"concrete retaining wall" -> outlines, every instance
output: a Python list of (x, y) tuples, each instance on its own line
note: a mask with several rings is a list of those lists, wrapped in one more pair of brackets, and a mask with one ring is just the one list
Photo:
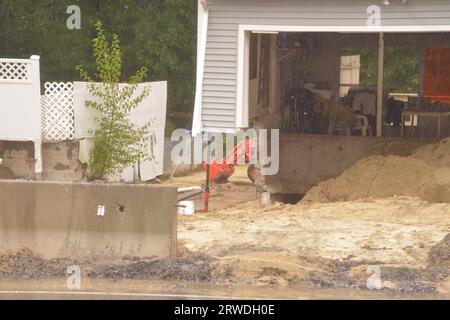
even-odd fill
[[(42, 182), (0, 181), (0, 254), (25, 248), (29, 248), (35, 253), (46, 258), (66, 257), (76, 259), (90, 259), (136, 257), (168, 257), (176, 254), (177, 240), (177, 217), (176, 210), (177, 188), (169, 186), (150, 186), (91, 184), (80, 183), (70, 184)], [(105, 216), (98, 216), (98, 206), (105, 206)]]

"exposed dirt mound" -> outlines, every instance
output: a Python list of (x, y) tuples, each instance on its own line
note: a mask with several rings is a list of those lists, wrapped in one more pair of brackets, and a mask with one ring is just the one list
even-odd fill
[(423, 160), (429, 164), (438, 167), (450, 167), (450, 138), (448, 138), (443, 140), (439, 143), (427, 145), (423, 147), (417, 149), (412, 156), (414, 158)]
[(395, 196), (401, 196), (416, 197), (434, 203), (445, 203), (450, 202), (450, 138), (439, 143), (419, 148), (409, 157), (390, 156), (386, 157), (380, 156), (373, 156), (360, 161), (337, 178), (322, 183), (307, 194), (302, 202), (327, 202), (348, 201), (372, 198), (387, 198)]

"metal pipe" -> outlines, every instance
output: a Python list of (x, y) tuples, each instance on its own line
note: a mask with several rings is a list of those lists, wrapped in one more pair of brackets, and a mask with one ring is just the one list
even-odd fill
[(204, 201), (205, 203), (204, 212), (207, 213), (209, 212), (209, 205), (210, 185), (210, 171), (211, 157), (210, 150), (211, 152), (210, 145), (211, 141), (210, 140), (210, 136), (208, 133), (207, 138), (208, 136), (207, 156), (207, 160), (206, 179), (206, 183), (204, 195)]
[(194, 191), (202, 191), (202, 188), (200, 187), (187, 187), (185, 188), (180, 188), (178, 189), (178, 193), (182, 193)]
[(199, 189), (201, 190), (195, 190), (195, 191), (180, 195), (179, 194), (178, 201), (178, 202), (188, 200), (194, 197), (202, 194), (203, 192), (203, 190)]

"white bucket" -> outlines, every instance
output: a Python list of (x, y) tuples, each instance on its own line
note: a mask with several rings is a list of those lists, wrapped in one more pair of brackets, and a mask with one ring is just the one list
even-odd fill
[(178, 203), (178, 214), (181, 215), (186, 215), (190, 216), (195, 214), (195, 202), (193, 201), (182, 201)]

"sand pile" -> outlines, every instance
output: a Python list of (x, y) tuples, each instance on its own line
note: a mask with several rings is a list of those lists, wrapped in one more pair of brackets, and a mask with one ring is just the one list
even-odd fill
[(350, 201), (371, 198), (387, 198), (395, 196), (403, 196), (416, 197), (434, 203), (445, 203), (450, 202), (450, 139), (445, 139), (439, 143), (422, 147), (415, 151), (412, 155), (407, 157), (391, 156), (386, 157), (380, 156), (373, 156), (360, 161), (337, 178), (322, 183), (310, 191), (304, 198), (303, 202), (323, 202)]
[(443, 140), (439, 143), (427, 145), (416, 150), (412, 156), (414, 158), (418, 159), (423, 160), (429, 164), (438, 167), (450, 167), (450, 138), (446, 138), (448, 139)]

